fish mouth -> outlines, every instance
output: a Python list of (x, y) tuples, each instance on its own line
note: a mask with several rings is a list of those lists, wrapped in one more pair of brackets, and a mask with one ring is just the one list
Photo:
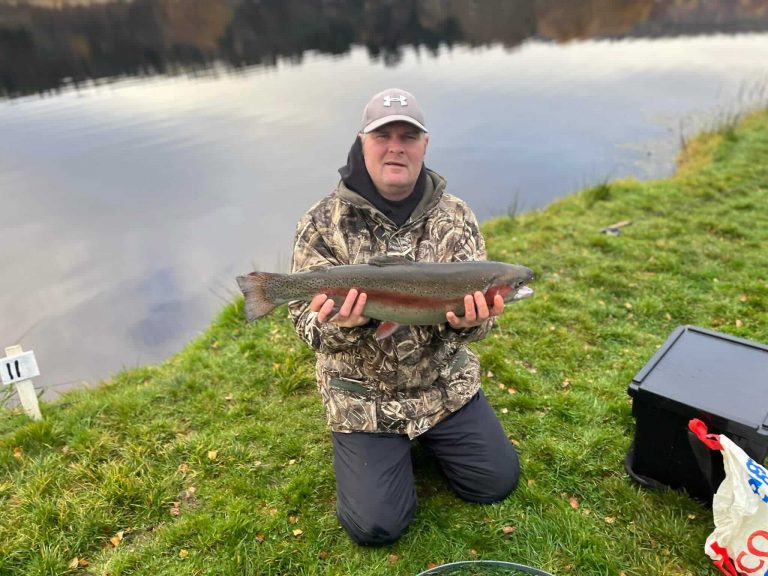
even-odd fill
[(489, 291), (486, 296), (498, 294), (501, 295), (506, 303), (521, 300), (530, 297), (534, 293), (533, 289), (526, 285), (525, 281), (518, 281), (511, 284), (502, 285), (494, 291)]
[(511, 296), (510, 300), (513, 301), (521, 300), (529, 297), (533, 295), (534, 291), (529, 286), (523, 285), (514, 290)]

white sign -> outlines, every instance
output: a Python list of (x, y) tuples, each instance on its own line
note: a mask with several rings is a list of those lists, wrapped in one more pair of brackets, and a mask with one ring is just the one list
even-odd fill
[(8, 385), (32, 378), (40, 375), (39, 369), (33, 351), (29, 351), (18, 355), (0, 359), (0, 375), (3, 384)]

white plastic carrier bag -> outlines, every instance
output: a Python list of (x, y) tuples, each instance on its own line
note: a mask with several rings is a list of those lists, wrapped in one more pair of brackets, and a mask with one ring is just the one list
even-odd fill
[(715, 529), (706, 540), (705, 551), (722, 573), (728, 576), (741, 576), (745, 575), (768, 576), (768, 471), (760, 463), (753, 460), (737, 445), (724, 435), (709, 434), (706, 425), (700, 420), (694, 419), (689, 422), (689, 429), (710, 449), (722, 451), (725, 477), (713, 498), (712, 507)]

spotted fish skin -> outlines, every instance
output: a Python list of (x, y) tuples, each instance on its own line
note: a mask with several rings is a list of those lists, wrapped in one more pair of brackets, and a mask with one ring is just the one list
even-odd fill
[(533, 277), (533, 272), (525, 266), (492, 261), (434, 263), (430, 262), (415, 262), (399, 257), (376, 257), (366, 264), (344, 265), (293, 274), (279, 274), (256, 272), (236, 278), (245, 298), (246, 318), (251, 321), (267, 314), (277, 306), (291, 301), (311, 299), (314, 295), (324, 293), (340, 305), (350, 289), (355, 288), (368, 296), (363, 314), (371, 318), (399, 325), (430, 325), (446, 322), (446, 312), (453, 311), (459, 316), (464, 315), (463, 296), (481, 291), (491, 306), (496, 294), (501, 294), (507, 302), (529, 296), (533, 291), (526, 285)]

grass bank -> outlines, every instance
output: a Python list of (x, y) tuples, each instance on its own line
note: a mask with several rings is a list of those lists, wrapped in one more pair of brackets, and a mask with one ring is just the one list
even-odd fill
[[(768, 114), (762, 113), (721, 133), (703, 135), (687, 144), (677, 176), (653, 182), (617, 181), (586, 190), (537, 212), (485, 223), (491, 258), (527, 264), (537, 272), (535, 298), (510, 307), (491, 336), (475, 346), (482, 358), (484, 388), (521, 455), (523, 476), (519, 491), (502, 503), (483, 507), (458, 501), (424, 453), (415, 449), (420, 507), (408, 532), (396, 545), (367, 550), (352, 544), (334, 518), (334, 484), (328, 435), (313, 378), (313, 354), (296, 339), (283, 312), (249, 326), (243, 322), (241, 304), (227, 306), (207, 332), (162, 365), (123, 372), (98, 390), (72, 392), (56, 403), (43, 406), (45, 421), (32, 423), (16, 413), (0, 417), (0, 575), (265, 574), (413, 575), (432, 565), (463, 559), (504, 559), (533, 565), (558, 575), (684, 575), (715, 574), (701, 548), (712, 526), (710, 513), (684, 494), (671, 491), (647, 492), (629, 481), (622, 464), (634, 427), (627, 391), (628, 383), (677, 325), (692, 324), (768, 343)], [(603, 226), (631, 220), (618, 237), (600, 233)]]

